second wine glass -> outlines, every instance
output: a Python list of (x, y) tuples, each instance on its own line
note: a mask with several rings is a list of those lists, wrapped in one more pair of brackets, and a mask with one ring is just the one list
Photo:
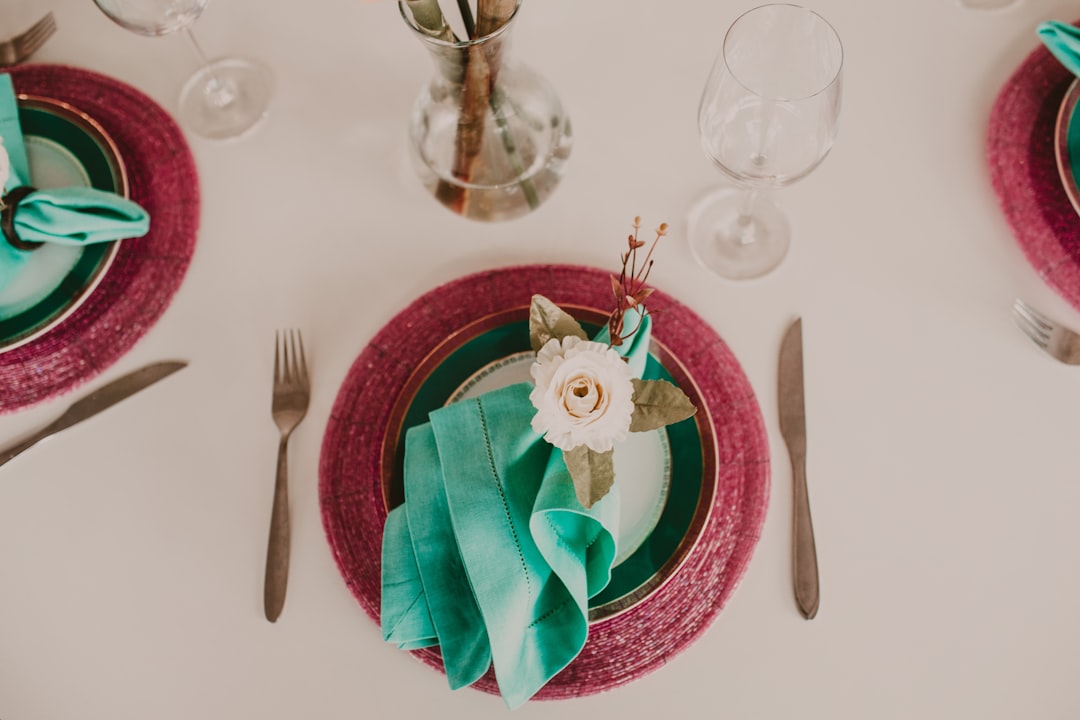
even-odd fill
[(268, 71), (260, 64), (252, 60), (233, 57), (209, 60), (194, 36), (190, 26), (203, 12), (209, 0), (93, 0), (98, 8), (113, 21), (127, 30), (146, 36), (159, 36), (182, 31), (199, 60), (200, 67), (185, 83), (180, 93), (179, 110), (181, 122), (195, 133), (211, 139), (226, 139), (241, 136), (256, 126), (266, 113), (271, 95), (271, 82)]
[(755, 278), (770, 272), (785, 257), (791, 237), (787, 218), (765, 194), (769, 189), (787, 185), (807, 175), (825, 158), (835, 140), (841, 97), (842, 46), (836, 31), (818, 13), (791, 4), (770, 4), (745, 12), (730, 26), (707, 81), (699, 106), (699, 134), (704, 151), (736, 185), (706, 195), (691, 211), (688, 227), (692, 252), (702, 265), (722, 276), (733, 279)]

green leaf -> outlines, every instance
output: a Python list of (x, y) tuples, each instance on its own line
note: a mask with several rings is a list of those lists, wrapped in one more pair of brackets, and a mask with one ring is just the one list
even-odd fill
[(633, 400), (635, 407), (631, 418), (630, 431), (641, 432), (656, 429), (685, 419), (694, 415), (697, 410), (683, 391), (670, 382), (659, 380), (642, 380), (634, 378), (632, 382), (634, 387)]
[(538, 351), (552, 338), (560, 340), (568, 336), (576, 336), (584, 340), (589, 338), (577, 321), (552, 302), (542, 295), (537, 294), (532, 296), (529, 321), (531, 346), (534, 351)]
[(614, 481), (613, 450), (602, 453), (595, 452), (583, 444), (569, 451), (562, 452), (564, 459), (574, 483), (577, 498), (585, 508), (591, 508), (593, 504), (605, 496), (610, 490)]

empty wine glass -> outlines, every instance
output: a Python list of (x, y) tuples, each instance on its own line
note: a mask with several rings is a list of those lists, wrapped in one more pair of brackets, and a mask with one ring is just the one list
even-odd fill
[(121, 27), (141, 35), (158, 36), (183, 31), (200, 62), (200, 67), (185, 83), (180, 94), (179, 110), (182, 124), (206, 138), (219, 139), (238, 137), (251, 129), (265, 116), (271, 93), (271, 83), (267, 70), (252, 60), (237, 58), (208, 59), (189, 28), (206, 7), (208, 0), (93, 0), (100, 10)]
[(842, 47), (837, 33), (820, 15), (796, 5), (774, 4), (757, 7), (738, 17), (728, 30), (704, 88), (699, 107), (699, 134), (705, 152), (736, 185), (707, 194), (691, 210), (688, 227), (690, 246), (698, 262), (722, 276), (736, 280), (761, 276), (775, 268), (785, 256), (790, 242), (790, 229), (785, 215), (765, 194), (769, 189), (787, 185), (809, 174), (825, 158), (835, 139), (841, 98)]

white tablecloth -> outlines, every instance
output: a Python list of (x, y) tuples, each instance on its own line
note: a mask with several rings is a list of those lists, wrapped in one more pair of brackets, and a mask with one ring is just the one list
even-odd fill
[[(277, 77), (272, 114), (252, 137), (227, 145), (191, 138), (203, 192), (202, 226), (193, 265), (171, 308), (142, 341), (89, 387), (157, 358), (187, 358), (190, 368), (0, 468), (0, 715), (4, 720), (258, 718), (505, 717), (503, 700), (471, 690), (450, 693), (443, 676), (386, 644), (342, 581), (324, 537), (317, 494), (317, 464), (328, 413), (350, 363), (379, 328), (410, 300), (439, 283), (480, 269), (535, 262), (579, 263), (615, 269), (632, 216), (672, 225), (651, 281), (704, 316), (732, 346), (758, 394), (772, 448), (772, 499), (760, 543), (739, 588), (704, 637), (657, 671), (616, 691), (578, 700), (526, 705), (518, 717), (931, 718), (1077, 717), (1080, 480), (1075, 473), (1080, 370), (1052, 362), (1019, 333), (1008, 312), (1018, 294), (1080, 330), (1080, 314), (1046, 288), (1023, 259), (996, 204), (983, 156), (986, 120), (997, 89), (1037, 42), (1033, 28), (1043, 19), (1074, 20), (1075, 5), (1026, 0), (1005, 13), (973, 13), (951, 0), (812, 3), (837, 29), (845, 44), (844, 104), (838, 143), (820, 169), (779, 195), (795, 229), (790, 256), (770, 277), (744, 284), (719, 280), (694, 264), (684, 236), (686, 210), (721, 179), (697, 142), (695, 107), (726, 26), (750, 3), (527, 0), (516, 25), (514, 53), (554, 82), (573, 119), (575, 143), (565, 179), (548, 204), (524, 219), (490, 226), (456, 218), (424, 194), (406, 162), (405, 120), (431, 63), (390, 2), (214, 0), (194, 28), (208, 53), (259, 56)], [(87, 67), (130, 83), (175, 112), (177, 88), (195, 63), (181, 36), (145, 39), (119, 29), (86, 0), (10, 0), (0, 7), (0, 36), (14, 33), (51, 6), (61, 30), (34, 59)], [(296, 326), (306, 334), (315, 395), (291, 446), (293, 556), (286, 609), (275, 626), (262, 617), (262, 576), (278, 436), (269, 413), (274, 329)], [(808, 473), (823, 586), (820, 615), (807, 623), (795, 609), (791, 586), (791, 475), (777, 422), (776, 357), (783, 328), (798, 314), (804, 319), (809, 445)], [(0, 418), (0, 438), (18, 438), (62, 412), (70, 396)]]

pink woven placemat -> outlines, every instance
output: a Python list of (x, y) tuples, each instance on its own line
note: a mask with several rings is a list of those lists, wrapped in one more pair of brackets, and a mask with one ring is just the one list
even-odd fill
[(993, 187), (1014, 235), (1029, 262), (1043, 279), (1074, 306), (1080, 309), (1080, 218), (1068, 199), (1058, 172), (1054, 150), (1056, 117), (1068, 87), (1075, 77), (1040, 44), (1015, 71), (1000, 91), (993, 106), (988, 127), (987, 154)]
[(94, 118), (116, 142), (127, 168), (131, 198), (147, 210), (151, 218), (151, 230), (145, 237), (122, 241), (117, 256), (100, 284), (76, 311), (55, 328), (31, 342), (0, 355), (0, 414), (17, 410), (72, 390), (106, 369), (132, 347), (163, 314), (182, 281), (194, 251), (199, 219), (199, 190), (195, 163), (180, 128), (161, 107), (141, 92), (114, 79), (84, 69), (55, 65), (26, 65), (10, 69), (16, 91), (62, 100)]
[[(770, 480), (767, 438), (755, 395), (737, 360), (719, 336), (698, 315), (659, 290), (648, 301), (655, 314), (654, 336), (678, 358), (696, 383), (715, 427), (718, 476), (713, 506), (699, 541), (677, 573), (655, 593), (625, 612), (591, 625), (589, 639), (581, 654), (535, 696), (539, 700), (588, 695), (617, 687), (656, 669), (686, 647), (706, 629), (724, 605), (747, 566), (765, 518)], [(541, 293), (558, 303), (606, 309), (612, 301), (608, 272), (584, 267), (539, 265), (508, 268), (470, 275), (429, 291), (401, 312), (377, 334), (353, 363), (335, 400), (322, 446), (319, 471), (320, 504), (327, 538), (344, 580), (365, 611), (377, 622), (379, 617), (382, 531), (386, 515), (381, 487), (383, 441), (395, 396), (406, 384), (413, 369), (448, 335), (476, 320), (508, 308), (527, 306), (533, 293)], [(437, 650), (415, 651), (422, 662), (442, 668)], [(491, 693), (499, 692), (491, 671), (474, 686)]]

